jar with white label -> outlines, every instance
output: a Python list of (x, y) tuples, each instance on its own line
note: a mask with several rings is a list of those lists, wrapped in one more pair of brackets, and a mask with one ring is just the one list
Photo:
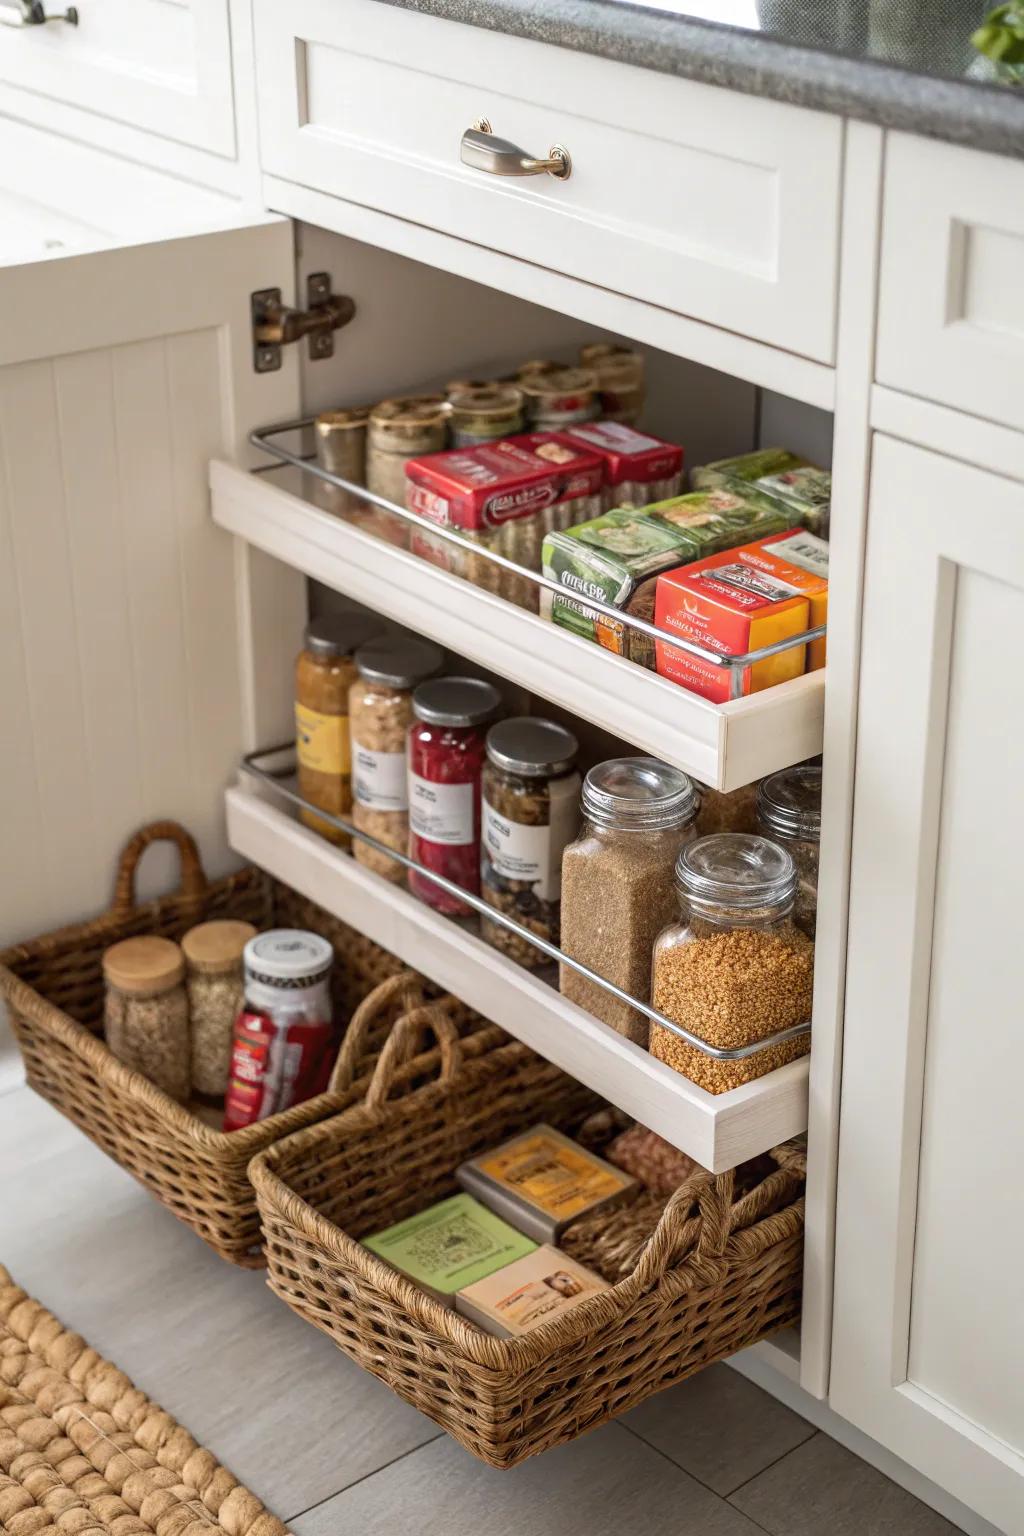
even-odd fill
[[(351, 612), (328, 614), (310, 621), (305, 631), (304, 647), (295, 664), (295, 716), (298, 793), (307, 804), (345, 819), (351, 812), (351, 761), (347, 698), (356, 674), (354, 651), (382, 629), (381, 622), (373, 615)], [(305, 808), (299, 813), (302, 822), (339, 847), (349, 848), (350, 836)]]
[[(574, 767), (578, 744), (572, 733), (554, 722), (521, 716), (498, 723), (488, 732), (482, 784), (481, 893), (488, 904), (556, 947), (560, 939), (561, 869), (563, 851), (579, 830), (581, 777)], [(482, 919), (481, 934), (492, 945), (522, 965), (534, 968), (548, 963), (548, 957), (527, 940), (488, 919)]]
[[(409, 728), (413, 720), (412, 691), (419, 682), (439, 671), (443, 658), (440, 649), (429, 641), (400, 635), (377, 639), (359, 648), (354, 659), (359, 676), (349, 692), (353, 801), (353, 825), (390, 847), (407, 854), (409, 830), (406, 745)], [(395, 884), (405, 884), (406, 872), (403, 865), (359, 840), (353, 840), (355, 860)]]
[[(443, 678), (419, 684), (412, 697), (414, 722), (408, 736), (410, 856), (427, 870), (435, 872), (473, 895), (479, 895), (481, 774), (485, 755), (485, 725), (496, 715), (501, 701), (497, 690), (485, 681), (468, 678)], [(468, 917), (474, 910), (419, 871), (409, 871), (409, 890), (425, 903), (450, 916)]]

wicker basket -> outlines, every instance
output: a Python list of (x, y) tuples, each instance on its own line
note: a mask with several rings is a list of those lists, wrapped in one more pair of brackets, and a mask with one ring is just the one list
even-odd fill
[[(26, 1065), (29, 1083), (223, 1257), (246, 1267), (263, 1266), (255, 1198), (245, 1170), (251, 1157), (284, 1135), (316, 1121), (360, 1097), (394, 1018), (425, 998), (417, 978), (387, 952), (292, 891), (251, 867), (212, 883), (205, 879), (193, 839), (176, 823), (160, 822), (142, 829), (121, 854), (112, 909), (102, 917), (49, 934), (0, 954), (0, 981)], [(154, 933), (178, 939), (195, 922), (226, 916), (252, 921), (257, 927), (290, 926), (315, 930), (331, 940), (335, 949), (335, 1018), (346, 1022), (373, 989), (386, 982), (372, 1007), (352, 1020), (327, 1093), (230, 1135), (213, 1128), (114, 1057), (101, 1040), (104, 988), (100, 959), (108, 945), (132, 935)], [(148, 904), (135, 904), (135, 870), (146, 847), (160, 839), (176, 843), (181, 855), (181, 891)], [(461, 1027), (481, 1029), (467, 1017)]]
[[(584, 1233), (575, 1254), (617, 1284), (564, 1318), (511, 1341), (487, 1336), (376, 1258), (356, 1240), (454, 1193), (457, 1163), (542, 1120), (581, 1137), (594, 1122), (594, 1097), (515, 1042), (479, 1060), (468, 1059), (448, 1018), (432, 1015), (444, 1056), (440, 1080), (410, 1100), (391, 1104), (387, 1098), (394, 1071), (430, 1010), (420, 1010), (415, 1020), (399, 1022), (382, 1052), (365, 1101), (258, 1154), (249, 1168), (260, 1206), (271, 1287), (292, 1309), (329, 1335), (343, 1351), (493, 1467), (506, 1468), (592, 1429), (708, 1365), (737, 1351), (798, 1318), (802, 1259), (804, 1158), (797, 1146), (780, 1147), (734, 1199), (734, 1174), (694, 1176), (666, 1202), (643, 1197)], [(611, 1113), (603, 1112), (606, 1140), (614, 1131)]]

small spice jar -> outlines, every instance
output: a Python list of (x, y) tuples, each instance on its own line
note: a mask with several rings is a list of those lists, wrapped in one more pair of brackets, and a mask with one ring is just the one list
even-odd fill
[(797, 880), (794, 908), (794, 921), (811, 939), (815, 937), (821, 814), (822, 773), (820, 766), (806, 765), (781, 770), (761, 781), (757, 789), (757, 819), (760, 832), (785, 847), (792, 857), (796, 868)]
[(451, 443), (454, 448), (464, 448), (514, 435), (522, 431), (524, 418), (524, 399), (522, 391), (515, 385), (506, 383), (459, 385), (449, 389)]
[[(413, 719), (412, 691), (419, 682), (439, 671), (443, 660), (442, 651), (431, 642), (411, 636), (381, 637), (360, 647), (354, 658), (359, 675), (348, 694), (353, 772), (353, 825), (406, 855), (409, 841), (407, 735)], [(353, 852), (357, 861), (395, 884), (405, 884), (405, 867), (373, 848), (355, 839)]]
[[(652, 964), (652, 996), (654, 1008), (712, 1046), (733, 1050), (810, 1019), (813, 981), (813, 945), (792, 923), (796, 873), (791, 855), (776, 843), (757, 835), (724, 833), (698, 839), (682, 850), (675, 870), (680, 916), (657, 937)], [(662, 1025), (651, 1024), (650, 1053), (713, 1094), (720, 1093), (765, 1074), (809, 1049), (809, 1037), (801, 1036), (740, 1060), (715, 1060)]]
[(411, 458), (440, 451), (446, 447), (448, 438), (448, 403), (442, 396), (418, 396), (385, 400), (373, 408), (369, 418), (366, 459), (366, 483), (369, 490), (401, 506), (406, 506), (405, 464)]
[[(481, 775), (485, 753), (485, 725), (499, 710), (501, 699), (496, 689), (485, 681), (467, 678), (446, 678), (421, 683), (414, 691), (412, 705), (415, 719), (408, 738), (409, 776), (410, 857), (476, 895), (480, 876)], [(409, 872), (409, 889), (425, 903), (449, 916), (468, 916), (473, 910), (414, 870)]]
[(518, 384), (524, 396), (526, 418), (530, 431), (559, 432), (576, 423), (594, 419), (601, 413), (596, 375), (588, 369), (560, 367), (549, 370), (547, 365), (524, 365), (529, 371), (520, 373)]
[(223, 1100), (228, 1080), (233, 1030), (243, 997), (243, 952), (248, 941), (256, 935), (257, 929), (247, 921), (215, 920), (193, 927), (183, 937), (181, 946), (186, 962), (186, 986), (189, 1010), (192, 1089), (198, 1097), (214, 1102)]
[[(305, 801), (336, 816), (348, 817), (352, 807), (348, 694), (357, 674), (352, 653), (381, 630), (379, 619), (355, 612), (327, 615), (311, 621), (306, 629), (304, 648), (297, 658), (295, 670), (295, 709), (298, 791)], [(350, 837), (304, 809), (300, 814), (302, 822), (339, 847), (349, 847)]]
[[(645, 1004), (649, 999), (651, 954), (655, 938), (674, 913), (673, 872), (681, 846), (693, 836), (699, 802), (691, 780), (681, 771), (652, 758), (628, 757), (601, 763), (587, 773), (582, 792), (583, 830), (567, 848), (563, 859), (561, 925), (563, 951)], [(563, 964), (560, 977), (561, 992), (631, 1040), (647, 1045), (648, 1018)]]
[[(579, 744), (571, 732), (554, 722), (519, 716), (491, 726), (486, 742), (487, 759), (482, 774), (481, 894), (489, 904), (556, 947), (560, 940), (561, 867), (564, 850), (579, 829), (580, 776), (574, 766)], [(481, 934), (491, 945), (526, 967), (535, 968), (548, 963), (548, 957), (530, 943), (496, 923), (482, 919)]]
[[(366, 442), (369, 406), (323, 412), (316, 417), (314, 427), (317, 463), (325, 470), (358, 485), (365, 485), (366, 463)], [(315, 477), (315, 501), (339, 517), (362, 505), (356, 496)]]
[(643, 354), (631, 348), (611, 343), (594, 343), (581, 348), (580, 357), (581, 366), (596, 374), (598, 385), (601, 414), (604, 418), (630, 425), (636, 425), (646, 399), (644, 358)]
[(106, 986), (105, 1009), (105, 1035), (108, 1048), (122, 1063), (141, 1073), (178, 1103), (188, 1101), (190, 1087), (189, 1020), (185, 985), (185, 960), (179, 945), (159, 936), (141, 936), (120, 941), (105, 952), (102, 963)]

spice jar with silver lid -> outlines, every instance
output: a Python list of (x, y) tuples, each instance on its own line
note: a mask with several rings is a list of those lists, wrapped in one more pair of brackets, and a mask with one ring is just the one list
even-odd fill
[(126, 1066), (141, 1073), (174, 1100), (183, 1103), (189, 1099), (190, 1082), (189, 1010), (185, 986), (185, 960), (178, 943), (156, 935), (127, 938), (107, 949), (102, 961), (105, 984), (105, 1039), (112, 1054)]
[(227, 1088), (233, 1031), (243, 996), (243, 953), (246, 943), (256, 935), (257, 929), (248, 922), (225, 919), (206, 922), (193, 927), (184, 935), (181, 944), (186, 963), (186, 986), (189, 1008), (192, 1089), (197, 1096), (211, 1102), (222, 1102)]
[(600, 413), (597, 376), (589, 369), (562, 367), (548, 371), (535, 366), (531, 371), (520, 373), (518, 384), (524, 395), (526, 421), (531, 431), (556, 432), (578, 423), (595, 419)]
[(401, 506), (406, 506), (405, 464), (411, 458), (440, 451), (446, 447), (448, 439), (449, 413), (447, 401), (439, 394), (389, 399), (377, 404), (370, 413), (367, 437), (366, 483), (369, 490)]
[[(699, 801), (691, 780), (679, 770), (650, 757), (626, 757), (601, 763), (587, 773), (582, 792), (583, 829), (566, 849), (562, 864), (561, 949), (640, 1002), (649, 1002), (650, 962), (654, 940), (674, 913), (673, 872), (679, 851), (693, 836)], [(563, 964), (560, 977), (561, 992), (631, 1040), (646, 1045), (649, 1025), (646, 1016)]]
[[(351, 759), (348, 708), (349, 691), (357, 675), (353, 655), (358, 647), (381, 632), (382, 622), (373, 615), (351, 612), (325, 615), (310, 621), (305, 631), (304, 646), (295, 665), (295, 711), (298, 793), (314, 807), (346, 819), (351, 811)], [(339, 847), (349, 847), (350, 837), (305, 809), (299, 814), (302, 822)]]
[(522, 392), (515, 384), (495, 383), (483, 385), (457, 385), (449, 389), (451, 445), (456, 448), (469, 447), (515, 435), (523, 430), (524, 401)]
[(581, 348), (580, 357), (581, 366), (592, 371), (597, 377), (601, 415), (609, 420), (635, 426), (641, 413), (646, 399), (644, 355), (631, 348), (612, 343), (594, 343)]
[[(324, 411), (315, 418), (314, 429), (317, 463), (325, 470), (357, 485), (364, 485), (366, 474), (366, 443), (369, 406)], [(364, 505), (355, 495), (332, 485), (318, 477), (312, 477), (315, 482), (314, 501), (338, 517), (351, 513)]]
[[(656, 939), (652, 967), (652, 1002), (657, 1011), (713, 1047), (735, 1049), (810, 1020), (813, 988), (813, 944), (792, 923), (797, 874), (790, 854), (777, 843), (757, 835), (724, 833), (697, 839), (681, 851), (674, 874), (680, 914)], [(714, 1059), (661, 1024), (651, 1024), (650, 1053), (710, 1092), (719, 1094), (762, 1075), (808, 1051), (809, 1036), (799, 1036), (739, 1060)]]
[[(517, 717), (492, 725), (486, 740), (487, 759), (482, 772), (481, 894), (490, 905), (557, 947), (560, 939), (561, 867), (564, 850), (579, 828), (580, 775), (574, 767), (579, 744), (572, 733), (556, 723), (531, 717)], [(526, 940), (488, 919), (482, 919), (481, 935), (497, 949), (529, 968), (547, 965), (549, 958)]]
[[(408, 634), (378, 638), (360, 647), (354, 658), (359, 675), (348, 694), (353, 770), (353, 825), (385, 844), (407, 855), (409, 838), (407, 736), (413, 720), (412, 693), (417, 684), (441, 669), (443, 654), (435, 644)], [(406, 884), (405, 866), (355, 838), (352, 850), (357, 861), (395, 884)]]
[(760, 832), (785, 848), (793, 858), (797, 875), (793, 920), (811, 939), (815, 937), (821, 815), (822, 771), (818, 765), (801, 765), (778, 771), (761, 781), (757, 789), (757, 819)]
[(330, 980), (334, 955), (331, 943), (319, 934), (297, 929), (277, 929), (258, 934), (247, 942), (244, 952), (244, 1002), (235, 1024), (223, 1129), (232, 1132), (304, 1101), (326, 1090), (337, 1042), (332, 1020)]

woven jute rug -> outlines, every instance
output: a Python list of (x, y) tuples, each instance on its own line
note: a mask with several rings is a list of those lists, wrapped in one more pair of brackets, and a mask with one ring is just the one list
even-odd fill
[(288, 1536), (285, 1527), (169, 1414), (134, 1387), (130, 1379), (23, 1291), (0, 1264), (0, 1532), (5, 1536), (211, 1536), (220, 1530), (230, 1536)]

